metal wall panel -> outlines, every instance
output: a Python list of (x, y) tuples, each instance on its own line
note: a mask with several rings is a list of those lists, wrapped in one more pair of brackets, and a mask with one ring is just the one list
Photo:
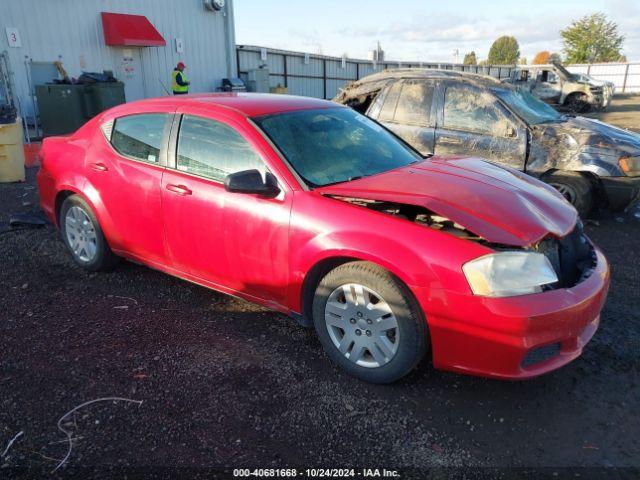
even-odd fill
[[(59, 0), (52, 1), (32, 0), (0, 0), (0, 50), (8, 51), (19, 101), (25, 114), (33, 115), (25, 60), (53, 62), (61, 59), (69, 75), (76, 78), (84, 71), (112, 70), (115, 76), (126, 83), (136, 81), (124, 74), (123, 48), (106, 46), (104, 42), (100, 12), (109, 12), (145, 15), (166, 40), (166, 47), (131, 47), (141, 70), (142, 84), (139, 90), (145, 97), (162, 96), (164, 92), (161, 82), (170, 90), (171, 72), (179, 60), (186, 64), (192, 92), (209, 92), (219, 88), (222, 78), (236, 76), (235, 37), (233, 18), (233, 2), (228, 0), (223, 12), (205, 11), (202, 0)], [(21, 39), (21, 48), (10, 48), (5, 33), (6, 27), (18, 28)], [(176, 53), (175, 38), (182, 38), (184, 45), (184, 54)]]

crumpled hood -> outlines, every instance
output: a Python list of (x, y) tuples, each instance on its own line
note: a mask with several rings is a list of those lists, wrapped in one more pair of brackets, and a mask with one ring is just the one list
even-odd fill
[(421, 206), (434, 213), (448, 218), (489, 242), (522, 247), (534, 244), (550, 234), (560, 238), (571, 232), (577, 221), (577, 212), (559, 193), (541, 182), (512, 169), (506, 169), (486, 162), (478, 158), (442, 158), (434, 157), (423, 162), (376, 175), (317, 189), (320, 194), (377, 200)]
[(567, 117), (566, 121), (540, 126), (545, 130), (552, 129), (559, 133), (567, 134), (574, 138), (580, 146), (591, 146), (602, 149), (606, 148), (610, 148), (633, 155), (640, 155), (640, 135), (596, 120), (583, 117)]

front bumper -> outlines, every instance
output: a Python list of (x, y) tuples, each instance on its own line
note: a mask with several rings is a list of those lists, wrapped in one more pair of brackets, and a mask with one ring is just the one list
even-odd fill
[(605, 106), (605, 101), (606, 103), (605, 97), (603, 93), (592, 93), (590, 97), (590, 103), (592, 108), (597, 110), (599, 109), (603, 109)]
[[(591, 339), (598, 327), (602, 308), (605, 302), (610, 280), (609, 267), (602, 253), (596, 249), (597, 263), (591, 275), (573, 288), (549, 291), (537, 294), (506, 298), (488, 298), (459, 294), (441, 296), (436, 308), (430, 312), (425, 307), (434, 307), (433, 297), (418, 299), (425, 309), (431, 339), (434, 368), (500, 379), (524, 379), (534, 377), (556, 369), (570, 362), (580, 355), (585, 344)], [(552, 355), (545, 357), (544, 350), (548, 347), (556, 347), (547, 350)], [(543, 352), (542, 359), (538, 356), (538, 352)]]
[(640, 200), (640, 177), (599, 177), (608, 200), (609, 209), (613, 211), (621, 211)]

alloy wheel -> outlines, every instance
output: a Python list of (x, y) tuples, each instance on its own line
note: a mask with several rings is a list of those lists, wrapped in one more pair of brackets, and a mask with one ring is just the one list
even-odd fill
[(564, 196), (567, 201), (573, 205), (575, 205), (577, 197), (577, 193), (575, 189), (568, 185), (561, 183), (549, 183), (549, 185), (556, 189), (560, 193)]
[(67, 241), (74, 255), (80, 260), (84, 262), (90, 262), (95, 258), (97, 251), (97, 237), (95, 227), (92, 221), (85, 211), (78, 206), (72, 206), (67, 212), (65, 216), (65, 230)]
[(400, 341), (398, 323), (389, 304), (377, 293), (366, 286), (350, 282), (335, 289), (328, 298), (325, 309), (325, 322), (330, 338), (337, 349), (350, 361), (360, 366), (368, 368), (377, 368), (387, 364), (393, 359), (397, 352)]

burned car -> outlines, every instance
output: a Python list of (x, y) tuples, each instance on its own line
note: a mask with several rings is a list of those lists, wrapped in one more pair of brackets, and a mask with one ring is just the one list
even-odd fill
[(607, 80), (598, 79), (585, 73), (572, 73), (572, 76), (578, 81), (590, 84), (590, 85), (601, 86), (603, 89), (603, 104), (602, 109), (606, 109), (611, 103), (613, 99), (616, 89), (615, 83)]
[(589, 77), (585, 75), (573, 74), (559, 64), (545, 65), (520, 66), (512, 72), (511, 77), (506, 81), (526, 89), (532, 94), (546, 103), (573, 113), (583, 113), (593, 110), (603, 110), (610, 104), (613, 93), (605, 82), (597, 81), (591, 81)]
[(582, 215), (588, 214), (594, 206), (608, 208), (614, 211), (624, 209), (637, 200), (640, 192), (640, 136), (592, 119), (561, 114), (526, 91), (489, 77), (457, 72), (422, 69), (399, 69), (382, 72), (352, 83), (333, 100), (347, 105), (381, 123), (425, 155), (477, 155), (489, 161), (517, 169), (540, 179), (560, 191)]

